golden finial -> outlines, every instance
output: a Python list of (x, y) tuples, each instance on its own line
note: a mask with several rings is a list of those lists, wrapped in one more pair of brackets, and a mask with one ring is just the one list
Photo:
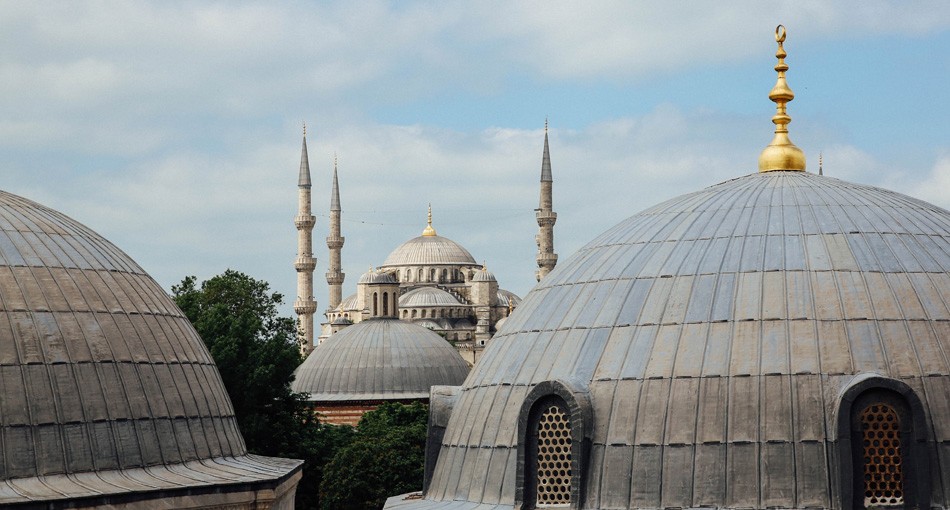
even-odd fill
[(803, 151), (792, 143), (788, 136), (788, 124), (792, 121), (786, 110), (787, 103), (794, 99), (794, 94), (787, 84), (785, 74), (789, 67), (784, 60), (787, 55), (783, 47), (786, 36), (786, 28), (782, 25), (777, 25), (775, 33), (775, 38), (778, 45), (776, 56), (778, 63), (774, 68), (778, 75), (777, 81), (769, 95), (769, 99), (776, 103), (776, 113), (772, 118), (772, 122), (776, 125), (773, 139), (760, 155), (759, 160), (759, 171), (790, 170), (805, 171), (805, 157)]
[(306, 137), (306, 122), (304, 121), (302, 122), (303, 130), (303, 136)]
[(427, 225), (422, 234), (422, 236), (435, 236), (437, 235), (435, 230), (432, 226), (432, 212), (431, 203), (429, 203), (428, 206), (427, 221)]

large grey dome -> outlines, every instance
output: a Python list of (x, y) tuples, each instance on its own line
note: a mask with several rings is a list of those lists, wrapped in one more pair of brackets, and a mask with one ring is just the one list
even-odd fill
[(174, 490), (277, 479), (297, 469), (299, 461), (248, 456), (221, 378), (202, 340), (165, 291), (133, 261), (110, 242), (65, 215), (21, 197), (0, 191), (0, 434), (4, 451), (0, 458), (0, 504), (104, 496), (123, 493)]
[(450, 239), (433, 234), (419, 236), (407, 241), (392, 251), (380, 268), (420, 265), (476, 265), (474, 258), (465, 248)]
[(375, 318), (362, 321), (332, 335), (315, 348), (296, 372), (292, 387), (295, 392), (307, 393), (311, 401), (372, 400), (428, 399), (431, 385), (460, 385), (470, 370), (468, 365), (449, 342), (426, 328), (393, 318)]
[(907, 403), (911, 431), (903, 437), (906, 502), (945, 509), (950, 501), (950, 366), (950, 212), (891, 191), (800, 172), (775, 171), (742, 177), (664, 202), (616, 225), (559, 265), (531, 291), (491, 342), (460, 391), (445, 430), (438, 462), (424, 501), (391, 499), (388, 508), (512, 509), (525, 490), (526, 429), (531, 401), (549, 394), (566, 400), (574, 437), (574, 472), (569, 474), (574, 508), (848, 508), (864, 494), (851, 489), (865, 478), (853, 469), (850, 457), (862, 444), (850, 438), (852, 403), (868, 390), (897, 395)]

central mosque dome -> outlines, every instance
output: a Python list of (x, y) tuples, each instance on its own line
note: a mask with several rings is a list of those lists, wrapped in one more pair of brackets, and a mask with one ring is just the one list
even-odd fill
[(775, 139), (760, 159), (761, 171), (674, 198), (630, 217), (598, 236), (539, 282), (494, 337), (462, 387), (451, 390), (430, 416), (430, 440), (439, 445), (435, 467), (422, 500), (394, 496), (386, 506), (395, 509), (504, 509), (544, 507), (586, 509), (697, 508), (948, 508), (950, 469), (946, 462), (950, 429), (950, 211), (895, 192), (804, 172), (804, 158), (788, 139), (785, 105), (792, 97), (785, 80), (784, 50), (779, 44), (779, 83), (771, 96), (778, 104)]
[(385, 268), (426, 265), (424, 266), (448, 265), (477, 266), (475, 259), (464, 247), (454, 241), (438, 235), (432, 226), (431, 205), (428, 212), (428, 223), (422, 235), (405, 242), (390, 253), (380, 268)]

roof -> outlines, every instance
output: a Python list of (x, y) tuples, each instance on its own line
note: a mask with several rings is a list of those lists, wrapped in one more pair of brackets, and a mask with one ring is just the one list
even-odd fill
[(498, 289), (497, 295), (498, 297), (498, 306), (509, 306), (509, 304), (514, 304), (512, 305), (517, 306), (522, 302), (521, 298), (512, 292), (505, 289)]
[(471, 281), (487, 281), (485, 282), (497, 281), (495, 275), (491, 272), (484, 268), (482, 268), (474, 273)]
[(380, 268), (422, 265), (477, 265), (471, 254), (463, 247), (454, 241), (438, 235), (427, 235), (414, 238), (404, 243), (391, 252)]
[[(927, 421), (925, 449), (932, 459), (943, 458), (943, 446), (950, 441), (950, 368), (944, 350), (950, 334), (950, 212), (895, 192), (800, 172), (776, 171), (745, 176), (669, 200), (627, 219), (597, 237), (542, 279), (494, 336), (463, 386), (450, 417), (426, 501), (402, 501), (392, 508), (513, 508), (516, 486), (519, 411), (529, 391), (552, 381), (568, 381), (590, 405), (590, 451), (583, 476), (584, 508), (771, 508), (838, 507), (837, 413), (844, 390), (872, 376), (907, 384), (920, 397)], [(930, 476), (935, 488), (950, 476), (950, 466), (935, 463), (919, 476)], [(948, 502), (943, 492), (934, 490), (930, 506), (946, 508)], [(490, 475), (458, 477), (457, 473), (486, 473)]]
[(426, 328), (396, 319), (367, 319), (335, 333), (315, 348), (295, 373), (295, 380), (292, 385), (293, 391), (308, 393), (310, 401), (384, 400), (428, 398), (430, 387), (436, 385), (459, 385), (470, 371), (468, 365), (449, 342)]
[(311, 188), (311, 178), (308, 157), (306, 138), (305, 134), (302, 140), (301, 158), (298, 179), (298, 187), (305, 188)]
[[(197, 333), (163, 288), (117, 247), (82, 224), (54, 210), (18, 196), (0, 191), (0, 417), (0, 433), (8, 453), (0, 456), (0, 503), (58, 499), (65, 493), (72, 498), (126, 492), (127, 486), (173, 488), (213, 484), (229, 478), (282, 476), (298, 468), (299, 461), (248, 456), (229, 399), (213, 361)], [(163, 478), (162, 471), (187, 471), (198, 468), (207, 476)], [(133, 481), (145, 466), (151, 472)]]
[(399, 308), (453, 306), (460, 306), (461, 304), (457, 298), (447, 291), (434, 287), (418, 287), (399, 296)]
[(397, 282), (392, 274), (379, 271), (369, 271), (361, 276), (357, 284), (396, 284)]
[(348, 296), (341, 301), (337, 308), (337, 312), (360, 310), (358, 303), (358, 295), (355, 293)]

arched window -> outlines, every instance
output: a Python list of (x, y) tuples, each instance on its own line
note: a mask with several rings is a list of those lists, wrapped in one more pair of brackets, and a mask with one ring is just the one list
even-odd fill
[(382, 301), (383, 315), (388, 317), (389, 313), (389, 297), (388, 292), (383, 293)]
[(447, 280), (448, 276), (447, 269), (442, 269), (441, 281), (443, 281)]
[(413, 309), (411, 315), (411, 316), (414, 320), (417, 316), (417, 310), (415, 309)]
[(421, 282), (422, 280), (423, 282), (423, 272), (422, 268), (419, 268), (417, 272), (417, 281)]
[(431, 269), (430, 270), (430, 281), (435, 282), (436, 280), (436, 274), (437, 270), (433, 268)]
[(929, 508), (930, 497), (929, 454), (926, 444), (927, 426), (922, 405), (915, 392), (904, 382), (876, 376), (859, 379), (843, 393), (839, 412), (838, 437), (842, 487), (842, 509)]
[(403, 310), (402, 313), (402, 317), (405, 318), (403, 319), (408, 318), (408, 310)]
[(524, 398), (518, 417), (518, 457), (515, 492), (515, 507), (527, 510), (542, 508), (580, 508), (584, 499), (582, 479), (585, 459), (591, 447), (590, 427), (592, 412), (587, 390), (562, 380), (549, 380), (537, 383)]
[(373, 308), (372, 312), (374, 316), (378, 315), (378, 294), (374, 292), (373, 295)]
[(426, 311), (427, 310), (423, 309), (421, 311), (421, 318), (426, 318)]

